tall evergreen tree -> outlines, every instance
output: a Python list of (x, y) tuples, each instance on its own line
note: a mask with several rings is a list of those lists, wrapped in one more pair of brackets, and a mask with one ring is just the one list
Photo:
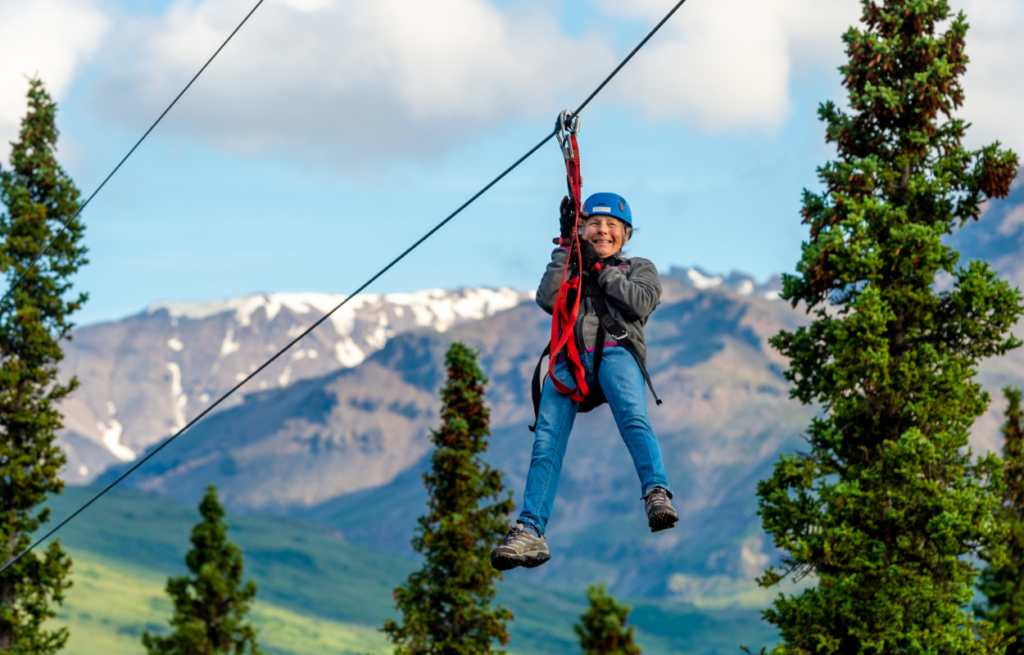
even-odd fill
[(979, 359), (1002, 354), (1020, 343), (1007, 333), (1022, 311), (1020, 295), (980, 261), (959, 266), (959, 255), (940, 241), (946, 233), (979, 217), (985, 199), (1006, 197), (1016, 172), (1017, 156), (995, 144), (973, 152), (961, 146), (968, 125), (954, 114), (965, 98), (959, 81), (968, 61), (965, 53), (966, 17), (952, 14), (945, 0), (863, 0), (863, 25), (844, 34), (848, 63), (840, 68), (848, 92), (849, 112), (828, 101), (818, 109), (838, 157), (817, 170), (824, 189), (819, 193), (804, 191), (802, 212), (810, 233), (794, 276), (785, 276), (783, 297), (814, 314), (811, 326), (775, 336), (771, 344), (790, 359), (791, 395), (824, 410), (808, 429), (809, 452), (780, 457), (770, 478), (759, 483), (760, 517), (784, 556), (782, 568), (770, 567), (760, 581), (765, 587), (777, 584), (785, 574), (817, 574), (817, 585), (796, 595), (780, 596), (763, 616), (782, 633), (777, 653), (978, 653), (999, 650), (999, 635), (983, 626), (976, 632), (971, 617), (961, 609), (971, 600), (976, 571), (968, 556), (1003, 540), (995, 513), (1000, 502), (989, 483), (1001, 476), (999, 458), (992, 455), (976, 461), (967, 449), (969, 428), (991, 400), (974, 379)]
[(227, 539), (228, 526), (224, 520), (225, 512), (219, 501), (215, 485), (210, 484), (199, 506), (202, 520), (194, 526), (191, 535), (192, 549), (186, 554), (186, 565), (191, 575), (169, 578), (166, 589), (174, 604), (174, 614), (170, 621), (172, 631), (167, 637), (146, 632), (141, 636), (148, 655), (260, 655), (255, 629), (245, 619), (258, 589), (252, 579), (243, 583), (243, 558), (241, 550)]
[(606, 592), (604, 585), (591, 585), (587, 590), (589, 605), (588, 609), (581, 617), (581, 622), (573, 627), (579, 637), (582, 655), (640, 655), (642, 651), (634, 642), (634, 627), (625, 628), (631, 608), (617, 602), (615, 598)]
[(1008, 636), (1016, 639), (1007, 649), (1005, 655), (1024, 655), (1024, 414), (1021, 407), (1021, 390), (1009, 388), (1003, 390), (1008, 403), (1003, 431), (1004, 439), (1003, 457), (1005, 462), (1003, 519), (1008, 527), (1008, 537), (1005, 562), (995, 565), (990, 564), (982, 573), (979, 589), (987, 598), (987, 605), (976, 609), (980, 618), (991, 621)]
[(396, 655), (478, 655), (492, 652), (493, 641), (506, 645), (509, 638), (505, 623), (513, 617), (505, 607), (490, 607), (496, 593), (495, 582), (503, 577), (488, 563), (490, 546), (504, 536), (508, 517), (514, 506), (510, 496), (503, 496), (502, 474), (488, 465), (480, 457), (489, 444), (489, 411), (484, 402), (486, 379), (478, 367), (476, 352), (456, 341), (446, 354), (447, 381), (442, 390), (441, 429), (431, 433), (435, 449), (431, 457), (432, 469), (423, 476), (429, 495), (427, 514), (419, 518), (419, 527), (411, 545), (425, 560), (422, 568), (395, 590), (396, 607), (402, 614), (401, 623), (387, 619), (383, 629), (396, 648)]
[[(60, 226), (78, 211), (80, 193), (55, 159), (58, 134), (55, 124), (57, 107), (39, 79), (29, 81), (28, 112), (22, 120), (18, 140), (12, 143), (9, 170), (0, 170), (0, 267), (10, 286), (21, 276), (21, 282), (0, 305), (0, 561), (8, 563), (31, 543), (29, 535), (49, 520), (49, 510), (41, 507), (47, 496), (64, 490), (59, 474), (66, 460), (55, 440), (62, 418), (56, 405), (79, 385), (75, 378), (64, 384), (57, 383), (58, 363), (62, 360), (61, 341), (70, 338), (70, 316), (86, 299), (86, 294), (72, 295), (71, 276), (87, 262), (82, 241), (84, 226), (77, 218), (57, 237)], [(0, 576), (0, 653), (50, 654), (59, 650), (69, 637), (66, 628), (48, 629), (43, 622), (55, 616), (54, 604), (62, 604), (64, 591), (69, 587), (71, 561), (56, 540), (39, 556), (29, 552)], [(55, 243), (34, 268), (30, 264), (56, 235)]]

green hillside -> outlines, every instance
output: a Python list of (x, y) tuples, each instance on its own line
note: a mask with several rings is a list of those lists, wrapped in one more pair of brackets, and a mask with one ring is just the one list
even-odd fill
[[(166, 576), (152, 569), (104, 558), (85, 551), (70, 549), (75, 566), (74, 584), (57, 621), (70, 629), (71, 637), (64, 652), (68, 655), (139, 655), (144, 652), (140, 642), (143, 630), (162, 631), (172, 607), (164, 592)], [(381, 655), (388, 652), (386, 640), (374, 628), (307, 616), (260, 600), (253, 608), (252, 619), (260, 627), (260, 642), (268, 652), (284, 655), (311, 653), (330, 655), (364, 654)]]
[[(346, 541), (343, 535), (313, 524), (278, 518), (230, 515), (231, 537), (245, 552), (247, 572), (259, 584), (259, 602), (253, 616), (269, 652), (280, 653), (387, 653), (386, 644), (376, 629), (392, 611), (391, 592), (416, 564)], [(195, 510), (133, 490), (112, 492), (66, 527), (60, 537), (75, 559), (74, 585), (60, 618), (74, 633), (68, 652), (76, 655), (142, 653), (138, 638), (143, 629), (161, 629), (171, 610), (162, 590), (167, 575), (181, 575), (190, 528), (198, 518)], [(736, 653), (739, 645), (758, 646), (773, 641), (772, 633), (760, 622), (757, 610), (747, 607), (711, 610), (695, 608), (693, 604), (663, 604), (636, 602), (631, 622), (638, 626), (638, 640), (649, 655), (692, 653)], [(527, 576), (515, 575), (516, 581), (503, 582), (499, 600), (513, 611), (511, 652), (519, 653), (569, 654), (579, 652), (572, 626), (585, 606), (582, 592), (571, 595), (530, 584)], [(57, 521), (85, 501), (95, 488), (70, 488), (51, 504)]]

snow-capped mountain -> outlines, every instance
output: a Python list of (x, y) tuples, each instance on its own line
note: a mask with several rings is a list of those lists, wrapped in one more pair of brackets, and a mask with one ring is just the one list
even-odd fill
[(700, 290), (716, 288), (726, 288), (744, 296), (760, 297), (769, 300), (777, 300), (782, 290), (782, 283), (781, 276), (776, 275), (770, 278), (765, 282), (760, 282), (751, 276), (741, 272), (733, 271), (725, 275), (717, 274), (711, 274), (698, 267), (680, 267), (672, 266), (667, 276), (678, 280), (687, 286)]
[[(142, 313), (119, 321), (85, 327), (75, 331), (62, 366), (63, 377), (77, 376), (82, 385), (62, 408), (65, 417), (62, 441), (69, 458), (65, 479), (72, 483), (89, 481), (115, 461), (129, 461), (182, 426), (312, 324), (343, 301), (346, 296), (314, 293), (280, 293), (254, 295), (207, 302), (168, 301), (155, 303)], [(443, 332), (456, 324), (485, 318), (532, 299), (533, 294), (512, 289), (428, 290), (405, 294), (357, 295), (221, 407), (240, 404), (244, 393), (289, 386), (297, 380), (321, 376), (339, 369), (355, 367), (386, 344), (394, 334), (424, 327)]]

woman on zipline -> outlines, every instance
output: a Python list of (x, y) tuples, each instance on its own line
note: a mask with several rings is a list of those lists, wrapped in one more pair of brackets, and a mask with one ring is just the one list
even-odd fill
[[(579, 262), (568, 267), (568, 276), (582, 275), (581, 298), (575, 328), (576, 343), (590, 391), (583, 403), (583, 412), (606, 400), (633, 460), (640, 482), (647, 518), (652, 532), (673, 527), (679, 517), (670, 503), (672, 495), (663, 462), (660, 446), (648, 419), (646, 403), (646, 350), (643, 327), (660, 300), (661, 286), (656, 268), (648, 259), (623, 257), (622, 250), (632, 235), (633, 223), (630, 207), (622, 197), (609, 193), (596, 193), (583, 204)], [(501, 544), (491, 552), (491, 563), (497, 570), (538, 566), (551, 559), (544, 534), (551, 513), (569, 436), (581, 403), (558, 391), (549, 375), (545, 380), (539, 403), (533, 449), (521, 513)], [(538, 288), (536, 302), (549, 314), (553, 313), (577, 222), (574, 203), (567, 196), (560, 205), (560, 238)], [(576, 387), (563, 353), (550, 353), (555, 362), (551, 372), (568, 389)]]

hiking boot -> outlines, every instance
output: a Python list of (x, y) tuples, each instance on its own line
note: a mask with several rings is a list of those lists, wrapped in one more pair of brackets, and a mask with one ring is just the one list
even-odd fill
[(494, 549), (491, 554), (490, 559), (492, 566), (499, 571), (505, 571), (521, 566), (528, 568), (533, 568), (541, 565), (551, 558), (545, 538), (541, 536), (535, 536), (522, 523), (518, 523), (511, 527), (501, 545)]
[(654, 487), (644, 495), (646, 513), (652, 533), (674, 527), (675, 523), (679, 520), (679, 516), (672, 506), (667, 491), (661, 487)]

